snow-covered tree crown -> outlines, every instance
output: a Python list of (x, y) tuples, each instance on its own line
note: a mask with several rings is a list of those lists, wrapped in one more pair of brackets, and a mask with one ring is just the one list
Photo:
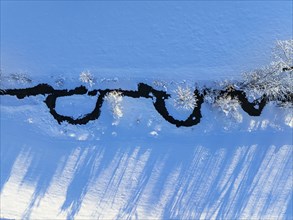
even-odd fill
[(176, 96), (174, 99), (174, 106), (179, 109), (190, 110), (194, 109), (196, 106), (197, 99), (195, 95), (193, 90), (188, 86), (184, 87), (180, 86), (179, 85), (175, 91)]

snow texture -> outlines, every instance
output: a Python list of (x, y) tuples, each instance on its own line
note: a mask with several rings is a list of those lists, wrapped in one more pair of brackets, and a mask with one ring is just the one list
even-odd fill
[[(108, 90), (99, 118), (82, 125), (74, 125), (64, 121), (59, 124), (49, 112), (53, 110), (63, 115), (77, 119), (90, 113), (95, 107), (99, 92), (91, 95), (83, 94), (58, 97), (54, 107), (48, 109), (44, 100), (48, 94), (19, 98), (7, 95), (0, 95), (0, 219), (292, 219), (293, 213), (293, 152), (292, 133), (293, 125), (292, 102), (283, 102), (292, 91), (292, 1), (240, 1), (230, 2), (202, 1), (165, 2), (71, 1), (1, 1), (1, 62), (0, 91), (29, 88), (45, 83), (60, 91), (73, 89), (82, 85), (89, 90)], [(192, 93), (194, 89), (206, 92), (201, 109), (202, 119), (197, 125), (189, 127), (177, 127), (167, 122), (155, 109), (154, 102), (164, 100), (169, 113), (184, 121), (198, 101)], [(269, 99), (259, 116), (250, 116), (240, 106), (240, 99), (216, 92), (227, 89), (245, 91), (251, 102), (264, 96)], [(118, 89), (135, 90), (140, 82), (171, 95), (170, 99), (157, 100), (152, 93), (149, 98), (133, 98), (121, 95)], [(277, 38), (276, 45), (271, 58), (271, 50)], [(175, 100), (180, 105), (179, 109), (174, 106)]]

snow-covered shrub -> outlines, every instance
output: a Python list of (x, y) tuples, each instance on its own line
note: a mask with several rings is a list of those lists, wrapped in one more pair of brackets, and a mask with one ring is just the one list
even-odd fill
[(162, 88), (165, 90), (163, 91), (167, 91), (167, 83), (163, 81), (159, 80), (154, 80), (153, 83), (153, 85), (157, 88), (161, 89)]
[(61, 76), (62, 77), (58, 77), (55, 81), (55, 85), (58, 87), (63, 87), (66, 81), (66, 78)]
[(92, 74), (87, 70), (86, 71), (82, 71), (80, 74), (79, 78), (81, 82), (86, 83), (87, 83), (92, 87), (94, 84), (94, 78)]
[(245, 90), (248, 93), (255, 96), (256, 98), (261, 96), (266, 95), (268, 99), (273, 101), (282, 100), (286, 100), (288, 94), (293, 93), (293, 71), (292, 67), (293, 65), (292, 61), (293, 57), (293, 40), (286, 41), (278, 41), (276, 47), (273, 52), (275, 60), (271, 62), (269, 66), (264, 67), (248, 73), (244, 73), (243, 76), (244, 81), (241, 85), (241, 88)]
[(111, 110), (113, 114), (114, 119), (119, 120), (123, 115), (123, 111), (122, 106), (121, 104), (123, 99), (122, 94), (121, 92), (115, 91), (111, 91), (113, 92), (109, 92), (105, 97), (105, 99), (108, 103)]
[(191, 88), (187, 86), (184, 89), (182, 86), (178, 86), (176, 90), (175, 91), (176, 96), (174, 99), (174, 104), (175, 108), (179, 109), (188, 110), (192, 110), (196, 107), (197, 103), (197, 99), (195, 95), (193, 90), (191, 90)]
[(20, 73), (14, 73), (10, 75), (11, 80), (12, 80), (18, 83), (23, 84), (31, 83), (32, 81), (26, 74)]
[(231, 96), (227, 95), (224, 96), (219, 98), (215, 100), (214, 106), (219, 108), (221, 112), (223, 112), (226, 116), (230, 117), (239, 123), (242, 122), (243, 118), (242, 115), (239, 111), (240, 109), (240, 105), (238, 100), (236, 99), (232, 99)]

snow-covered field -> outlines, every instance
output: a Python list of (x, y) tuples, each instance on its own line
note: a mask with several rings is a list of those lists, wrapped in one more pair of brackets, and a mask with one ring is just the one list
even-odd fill
[[(100, 118), (85, 125), (72, 125), (65, 122), (60, 125), (54, 119), (43, 101), (43, 95), (21, 99), (10, 96), (1, 96), (1, 217), (10, 218), (74, 218), (78, 219), (139, 218), (182, 218), (186, 219), (211, 218), (282, 218), (292, 215), (292, 134), (293, 120), (291, 108), (281, 108), (269, 102), (259, 117), (251, 117), (240, 108), (235, 117), (205, 103), (202, 107), (203, 118), (199, 124), (191, 127), (177, 127), (167, 122), (156, 112), (151, 100), (121, 97), (120, 104), (123, 114), (120, 119), (113, 114), (111, 100), (105, 101)], [(77, 96), (62, 97), (56, 104), (56, 110), (63, 114), (77, 117), (92, 111), (97, 97)], [(183, 119), (186, 110), (178, 110), (169, 105), (169, 109)], [(108, 82), (107, 86), (119, 86), (119, 79), (115, 82)]]
[[(177, 127), (163, 118), (154, 107), (155, 98), (132, 98), (113, 91), (105, 96), (99, 118), (85, 124), (57, 123), (44, 101), (49, 94), (26, 97), (22, 99), (4, 93), (10, 89), (30, 88), (45, 82), (56, 90), (73, 89), (82, 85), (89, 91), (94, 90), (118, 89), (137, 91), (139, 83), (144, 83), (159, 91), (164, 91), (172, 96), (164, 101), (169, 114), (179, 120), (185, 120), (197, 105), (192, 93), (195, 88), (209, 88), (219, 90), (229, 85), (244, 81), (247, 88), (255, 95), (264, 92), (260, 86), (265, 83), (265, 69), (258, 72), (262, 77), (251, 84), (241, 73), (253, 71), (247, 78), (254, 76), (254, 70), (270, 63), (270, 71), (278, 65), (292, 67), (292, 55), (287, 61), (277, 56), (278, 63), (271, 63), (271, 51), (277, 39), (287, 40), (292, 38), (292, 9), (292, 2), (238, 2), (234, 3), (196, 2), (123, 2), (89, 2), (62, 3), (44, 2), (1, 2), (1, 93), (0, 97), (1, 141), (0, 170), (1, 174), (0, 191), (0, 218), (11, 219), (293, 219), (293, 145), (292, 141), (293, 113), (289, 102), (282, 106), (277, 101), (268, 101), (260, 116), (251, 116), (241, 108), (237, 100), (226, 98), (217, 100), (207, 95), (201, 107), (202, 117), (197, 125)], [(99, 94), (91, 96), (86, 94), (66, 96), (57, 98), (55, 110), (61, 115), (77, 118), (94, 111)], [(277, 95), (292, 91), (292, 71), (277, 70), (277, 75), (271, 75), (265, 94), (272, 99)], [(21, 31), (21, 36), (14, 34)]]

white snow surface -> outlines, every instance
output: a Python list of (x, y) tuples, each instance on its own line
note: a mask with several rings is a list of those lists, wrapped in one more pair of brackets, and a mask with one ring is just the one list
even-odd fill
[[(250, 117), (235, 103), (223, 103), (214, 106), (206, 101), (202, 106), (202, 118), (200, 123), (192, 127), (177, 127), (167, 122), (156, 112), (151, 99), (118, 97), (111, 102), (104, 101), (100, 118), (85, 125), (57, 124), (43, 101), (45, 96), (21, 98), (0, 95), (0, 219), (293, 219), (293, 116), (292, 109), (278, 107), (273, 103), (268, 104), (259, 117)], [(271, 52), (276, 40), (292, 40), (292, 1), (0, 1), (1, 47), (0, 89), (32, 87), (41, 83), (48, 83), (56, 89), (72, 89), (83, 84), (89, 89), (137, 89), (137, 83), (144, 82), (158, 90), (165, 91), (175, 97), (178, 86), (194, 88), (198, 85), (214, 86), (214, 80), (238, 80), (244, 72), (250, 72), (267, 65), (272, 61)], [(98, 96), (74, 95), (57, 99), (56, 112), (77, 118), (92, 111)], [(169, 112), (177, 119), (185, 120), (191, 109), (174, 109), (174, 98), (165, 102)], [(276, 60), (287, 62), (282, 53)], [(271, 92), (276, 92), (273, 85)]]
[[(240, 108), (237, 113), (241, 115), (242, 121), (237, 120), (218, 108), (207, 103), (203, 104), (202, 111), (203, 118), (199, 124), (192, 127), (177, 127), (165, 121), (155, 110), (151, 100), (120, 97), (119, 104), (123, 109), (123, 115), (116, 124), (111, 111), (105, 100), (100, 118), (85, 125), (71, 125), (67, 123), (58, 124), (50, 114), (43, 101), (44, 97), (40, 95), (35, 97), (28, 97), (22, 100), (9, 96), (1, 96), (1, 165), (1, 218), (62, 219), (70, 218), (81, 219), (167, 219), (171, 218), (188, 219), (206, 219), (259, 218), (282, 219), (291, 214), (293, 183), (292, 163), (293, 157), (292, 132), (292, 109), (280, 108), (271, 103), (266, 106), (260, 117), (250, 117)], [(94, 105), (96, 97), (77, 95), (69, 97), (62, 97), (56, 104), (56, 110), (60, 113), (76, 117), (90, 112)], [(101, 82), (109, 87), (121, 87), (119, 81), (113, 82)], [(135, 87), (135, 82), (122, 82), (124, 89)], [(182, 116), (180, 110), (168, 105), (172, 112)]]

